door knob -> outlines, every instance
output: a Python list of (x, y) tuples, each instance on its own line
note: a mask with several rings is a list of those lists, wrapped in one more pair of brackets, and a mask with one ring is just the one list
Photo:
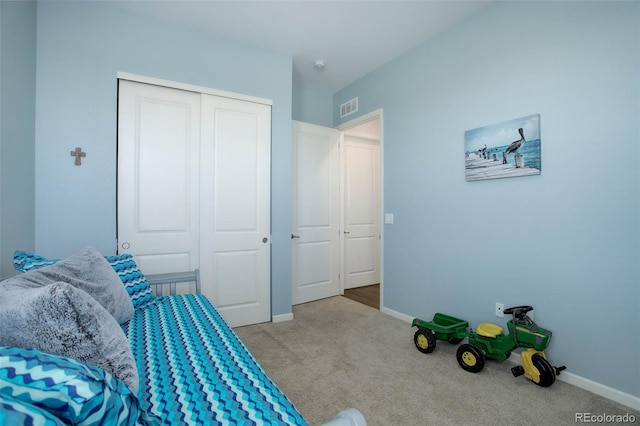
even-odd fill
[(298, 239), (301, 237), (298, 235), (296, 235), (292, 233), (291, 235), (291, 239)]
[(262, 240), (263, 243), (267, 243), (268, 242), (268, 238), (266, 237), (265, 236)]

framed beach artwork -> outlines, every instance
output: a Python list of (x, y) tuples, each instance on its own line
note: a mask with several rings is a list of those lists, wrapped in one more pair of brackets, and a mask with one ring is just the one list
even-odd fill
[(540, 114), (535, 114), (497, 124), (465, 131), (465, 175), (467, 181), (471, 181), (533, 175), (541, 174)]

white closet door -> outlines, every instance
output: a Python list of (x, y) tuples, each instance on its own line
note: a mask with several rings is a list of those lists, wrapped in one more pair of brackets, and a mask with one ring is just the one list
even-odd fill
[(293, 144), (292, 237), (292, 267), (293, 283), (292, 298), (295, 305), (339, 294), (340, 252), (340, 157), (339, 148), (340, 132), (334, 129), (294, 121), (292, 131)]
[(199, 256), (199, 156), (200, 134), (200, 94), (122, 80), (119, 84), (118, 139), (118, 175), (117, 192), (119, 253), (132, 253), (143, 272), (149, 274), (192, 270), (198, 266)]
[(231, 327), (271, 321), (270, 300), (270, 123), (271, 106), (207, 95), (202, 95), (202, 129), (200, 185), (200, 222), (201, 226), (200, 265), (203, 292), (217, 307)]
[(271, 321), (270, 278), (270, 190), (271, 108), (267, 105), (154, 85), (120, 80), (119, 94), (118, 167), (118, 233), (119, 253), (132, 253), (144, 274), (186, 271), (199, 268), (203, 294), (210, 299), (231, 327)]

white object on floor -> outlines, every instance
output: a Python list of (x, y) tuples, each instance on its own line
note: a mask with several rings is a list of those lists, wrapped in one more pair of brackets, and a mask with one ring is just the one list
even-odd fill
[(367, 423), (364, 417), (360, 411), (354, 408), (350, 408), (340, 412), (335, 416), (333, 420), (329, 422), (324, 424), (323, 426), (366, 426)]

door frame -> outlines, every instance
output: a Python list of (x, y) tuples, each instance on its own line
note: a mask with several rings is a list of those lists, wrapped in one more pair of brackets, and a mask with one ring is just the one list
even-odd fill
[[(384, 308), (384, 241), (384, 223), (381, 218), (384, 218), (384, 163), (384, 134), (383, 130), (384, 126), (383, 113), (383, 109), (380, 108), (346, 122), (334, 127), (344, 133), (348, 130), (370, 121), (377, 119), (379, 120), (379, 147), (380, 151), (379, 158), (380, 184), (380, 216), (381, 220), (379, 232), (380, 232), (380, 255), (379, 259), (380, 281), (380, 311)], [(341, 213), (341, 228), (344, 227), (344, 208), (343, 195), (345, 177), (344, 174), (344, 143), (341, 143), (341, 167), (340, 171), (341, 191)], [(340, 236), (341, 258), (341, 277), (345, 277), (344, 265), (345, 241), (344, 235), (342, 232)], [(344, 295), (344, 279), (340, 279), (340, 294)]]

